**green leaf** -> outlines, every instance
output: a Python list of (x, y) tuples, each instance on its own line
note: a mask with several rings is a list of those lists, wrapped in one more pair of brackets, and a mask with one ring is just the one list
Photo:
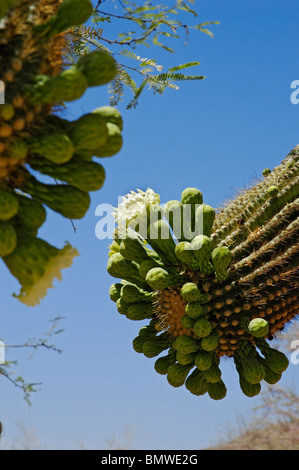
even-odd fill
[(181, 65), (173, 67), (172, 66), (169, 70), (169, 72), (172, 72), (184, 69), (190, 67), (196, 66), (200, 64), (200, 62), (194, 61), (196, 62), (191, 62)]
[(204, 79), (206, 77), (202, 76), (188, 76), (178, 73), (163, 73), (157, 76), (156, 75), (156, 79), (162, 81), (170, 80), (181, 81), (200, 80)]

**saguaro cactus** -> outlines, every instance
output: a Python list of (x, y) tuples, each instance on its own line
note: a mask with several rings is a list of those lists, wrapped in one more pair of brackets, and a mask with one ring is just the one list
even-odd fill
[[(0, 255), (11, 272), (21, 283), (20, 300), (28, 305), (35, 305), (44, 296), (54, 277), (61, 278), (60, 269), (71, 265), (72, 259), (79, 252), (68, 245), (60, 251), (35, 237), (39, 228), (46, 220), (45, 205), (66, 218), (78, 219), (84, 217), (90, 203), (89, 193), (101, 188), (105, 180), (105, 169), (99, 162), (92, 161), (93, 157), (108, 157), (116, 154), (122, 148), (122, 117), (116, 109), (104, 105), (74, 121), (68, 121), (58, 116), (58, 112), (65, 104), (81, 97), (87, 88), (107, 84), (116, 74), (115, 60), (109, 54), (96, 50), (86, 55), (76, 65), (66, 66), (65, 57), (68, 47), (68, 28), (84, 23), (92, 15), (93, 7), (90, 0), (1, 0), (0, 13), (0, 80), (5, 84), (5, 104), (0, 106)], [(37, 179), (36, 172), (54, 178), (46, 183)], [(27, 263), (19, 263), (24, 254), (28, 255)]]
[[(155, 360), (155, 371), (166, 376), (169, 383), (175, 387), (184, 385), (192, 394), (201, 395), (208, 393), (211, 398), (217, 400), (224, 398), (227, 392), (226, 387), (221, 378), (220, 362), (223, 356), (230, 358), (234, 363), (239, 376), (239, 383), (242, 391), (248, 398), (260, 393), (262, 380), (272, 385), (278, 381), (288, 365), (288, 359), (283, 353), (270, 346), (272, 340), (299, 312), (299, 145), (272, 171), (266, 171), (258, 183), (244, 191), (218, 211), (213, 210), (201, 200), (197, 201), (198, 207), (188, 213), (194, 218), (188, 222), (189, 226), (202, 227), (200, 234), (195, 231), (188, 241), (176, 230), (176, 240), (161, 240), (158, 235), (152, 240), (148, 232), (144, 239), (137, 239), (147, 254), (147, 260), (142, 261), (131, 251), (129, 255), (120, 249), (120, 241), (116, 236), (111, 248), (107, 272), (119, 279), (110, 289), (110, 297), (115, 302), (120, 313), (130, 318), (129, 313), (133, 305), (138, 313), (133, 319), (150, 319), (149, 324), (142, 327), (133, 342), (134, 349), (149, 358), (168, 352)], [(115, 212), (118, 226), (126, 227), (126, 232), (117, 228), (116, 233), (122, 233), (125, 241), (130, 235), (131, 227), (138, 228), (137, 220), (142, 220), (144, 215), (164, 213), (159, 205), (158, 194), (154, 199), (152, 189), (143, 193), (143, 205), (140, 201), (141, 192), (128, 194)], [(173, 226), (174, 220), (169, 215), (170, 207), (175, 208), (177, 215), (182, 213), (176, 209), (186, 203), (186, 194), (201, 194), (199, 190), (188, 188), (182, 192), (182, 201), (171, 201), (165, 204), (165, 217)], [(139, 302), (140, 297), (124, 299), (124, 286), (130, 285), (132, 291), (135, 284), (142, 287), (144, 302)], [(141, 276), (135, 281), (131, 274), (132, 269)], [(134, 206), (138, 208), (134, 216)], [(115, 269), (108, 268), (113, 264)]]

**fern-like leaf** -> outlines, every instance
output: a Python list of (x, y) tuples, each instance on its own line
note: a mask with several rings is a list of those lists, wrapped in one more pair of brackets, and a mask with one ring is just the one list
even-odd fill
[(127, 110), (128, 109), (136, 108), (138, 104), (138, 99), (146, 86), (150, 78), (146, 77), (141, 84), (137, 90), (133, 98), (129, 103), (127, 106)]
[(166, 81), (170, 80), (179, 81), (201, 80), (205, 78), (205, 76), (201, 76), (195, 75), (195, 76), (180, 74), (182, 73), (162, 73), (155, 77), (158, 81)]

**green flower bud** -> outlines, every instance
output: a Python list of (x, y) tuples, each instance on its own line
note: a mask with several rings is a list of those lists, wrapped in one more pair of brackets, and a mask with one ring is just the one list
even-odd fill
[(190, 302), (186, 305), (186, 309), (185, 309), (187, 316), (192, 317), (190, 318), (195, 319), (207, 313), (207, 308), (199, 302)]
[(201, 349), (199, 341), (194, 338), (190, 336), (184, 335), (180, 336), (178, 336), (174, 341), (172, 345), (176, 351), (186, 354), (193, 353), (198, 351)]
[(87, 81), (88, 86), (91, 87), (103, 85), (113, 80), (117, 72), (116, 63), (112, 56), (108, 53), (101, 50), (95, 50), (82, 56), (77, 63), (76, 66), (84, 75)]
[(110, 123), (115, 124), (121, 131), (123, 128), (123, 119), (121, 114), (117, 108), (109, 106), (102, 106), (92, 111), (92, 113), (97, 114), (103, 117), (106, 123)]
[(267, 335), (269, 331), (269, 325), (267, 321), (265, 319), (261, 318), (256, 318), (252, 320), (251, 320), (248, 326), (248, 332), (255, 337), (263, 337)]
[(189, 329), (193, 327), (196, 320), (187, 315), (183, 315), (181, 318), (181, 324), (183, 328)]
[(208, 336), (201, 339), (201, 347), (206, 351), (213, 351), (218, 345), (219, 335), (218, 331), (214, 329)]
[(17, 213), (19, 209), (19, 202), (16, 196), (16, 195), (11, 192), (0, 189), (0, 221), (6, 221), (14, 217)]
[(17, 245), (17, 235), (15, 230), (13, 226), (10, 224), (6, 222), (0, 222), (0, 257), (4, 257), (12, 253), (15, 249)]
[(188, 302), (195, 302), (199, 299), (200, 295), (200, 291), (195, 283), (189, 282), (182, 285), (180, 293), (182, 298)]
[(199, 318), (195, 323), (193, 327), (193, 330), (196, 335), (201, 338), (207, 337), (211, 332), (213, 328), (213, 326), (209, 321), (204, 318)]
[(267, 190), (268, 195), (272, 198), (276, 198), (279, 192), (279, 189), (275, 186), (270, 186)]
[(195, 358), (195, 365), (197, 368), (197, 369), (201, 371), (205, 371), (209, 369), (212, 365), (213, 359), (213, 354), (210, 352), (205, 351), (202, 351), (198, 352)]
[(222, 246), (215, 248), (212, 253), (212, 261), (215, 271), (216, 277), (220, 280), (222, 281), (228, 278), (228, 274), (227, 270), (232, 260), (232, 255), (227, 247), (223, 246)]

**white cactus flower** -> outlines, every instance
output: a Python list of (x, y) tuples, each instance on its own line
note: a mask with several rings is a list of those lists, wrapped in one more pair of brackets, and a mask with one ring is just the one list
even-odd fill
[(120, 202), (118, 206), (113, 213), (116, 223), (120, 226), (128, 227), (132, 221), (138, 217), (145, 215), (148, 207), (152, 204), (159, 204), (160, 200), (160, 196), (154, 192), (150, 187), (145, 192), (139, 189), (135, 192), (131, 190), (130, 193), (122, 197), (122, 201)]

